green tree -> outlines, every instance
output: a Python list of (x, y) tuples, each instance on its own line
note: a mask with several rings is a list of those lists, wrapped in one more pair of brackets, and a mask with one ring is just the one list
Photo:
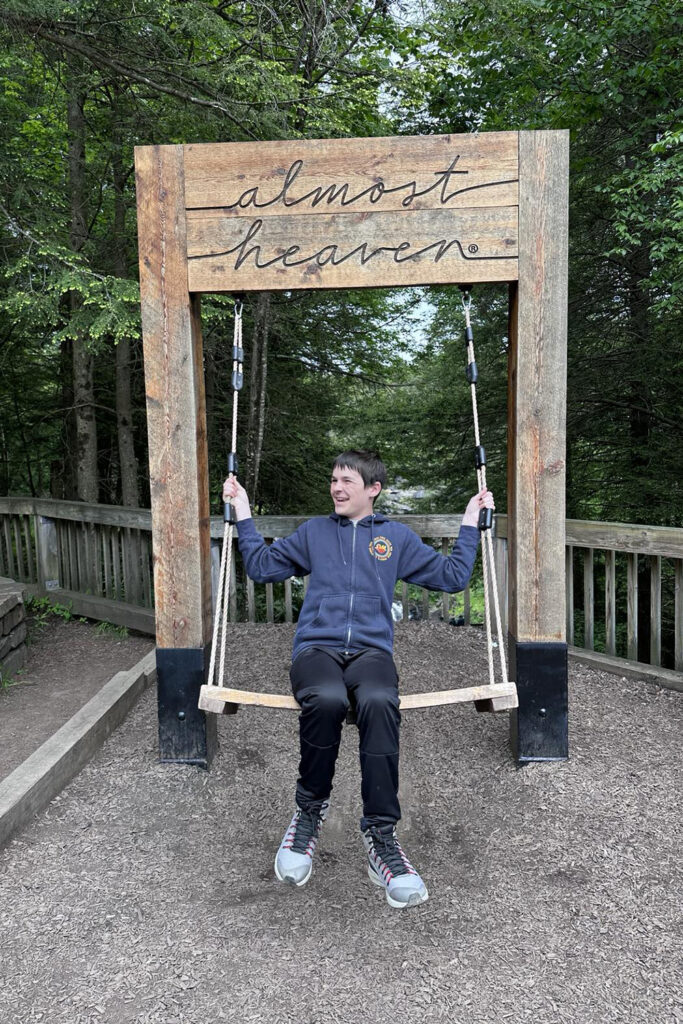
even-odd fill
[(681, 265), (682, 209), (680, 187), (683, 158), (680, 141), (681, 34), (683, 11), (657, 0), (607, 6), (594, 0), (578, 3), (541, 0), (455, 4), (436, 1), (432, 47), (440, 72), (421, 123), (439, 123), (442, 131), (571, 128), (568, 460), (568, 515), (680, 525), (682, 521), (683, 453), (673, 439), (683, 427)]

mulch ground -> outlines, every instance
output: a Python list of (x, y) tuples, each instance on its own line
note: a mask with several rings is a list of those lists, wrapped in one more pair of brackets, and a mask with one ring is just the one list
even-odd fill
[(11, 684), (0, 692), (0, 779), (4, 778), (74, 715), (116, 673), (133, 667), (154, 645), (152, 638), (137, 634), (121, 635), (120, 631), (104, 629), (89, 621), (65, 621), (54, 615), (41, 619), (28, 615), (28, 662), (12, 679)]
[[(478, 715), (470, 706), (406, 712), (402, 725), (401, 841), (431, 890), (428, 903), (408, 911), (393, 911), (367, 877), (357, 823), (360, 812), (356, 730), (346, 728), (331, 805), (310, 884), (299, 890), (277, 883), (272, 870), (275, 851), (291, 815), (297, 763), (297, 719), (294, 713), (248, 709), (219, 721), (221, 747), (211, 772), (156, 763), (155, 696), (150, 691), (90, 764), (33, 824), (2, 850), (0, 878), (0, 1019), (7, 1024), (133, 1024), (211, 1024), (218, 1021), (314, 1024), (333, 1022), (487, 1024), (532, 1021), (536, 1024), (679, 1024), (683, 1023), (682, 769), (683, 694), (579, 667), (571, 667), (571, 759), (517, 768), (509, 755), (507, 716)], [(481, 631), (427, 623), (398, 628), (397, 648), (405, 692), (487, 680)], [(287, 692), (290, 627), (235, 627), (234, 685)]]

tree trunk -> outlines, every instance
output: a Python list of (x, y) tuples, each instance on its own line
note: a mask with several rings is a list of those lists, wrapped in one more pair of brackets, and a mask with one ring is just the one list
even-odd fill
[(249, 414), (247, 434), (246, 473), (246, 489), (252, 503), (256, 506), (258, 499), (258, 487), (265, 423), (267, 377), (267, 361), (269, 322), (271, 298), (270, 293), (262, 292), (258, 294), (252, 339), (250, 377)]
[[(76, 430), (76, 464), (77, 498), (90, 502), (96, 502), (98, 497), (97, 457), (97, 433), (94, 403), (94, 360), (84, 337), (77, 337), (73, 342), (73, 383)], [(84, 108), (85, 96), (79, 76), (79, 66), (70, 59), (68, 67), (67, 107), (68, 145), (68, 182), (70, 202), (70, 245), (76, 253), (81, 251), (87, 239), (87, 227), (85, 213), (85, 129)], [(81, 305), (81, 297), (74, 291), (69, 296), (70, 310), (74, 318)]]
[(53, 499), (75, 500), (77, 496), (77, 484), (74, 457), (77, 445), (76, 420), (74, 406), (73, 367), (73, 343), (71, 339), (63, 339), (60, 346), (59, 374), (61, 383), (61, 405), (64, 412), (61, 440), (61, 458), (53, 462), (51, 470), (51, 483), (50, 492)]
[[(120, 466), (122, 504), (128, 507), (139, 507), (140, 501), (138, 461), (135, 452), (134, 424), (131, 391), (132, 378), (131, 371), (131, 343), (129, 338), (121, 338), (116, 345), (116, 406), (118, 446)], [(112, 160), (114, 195), (114, 216), (113, 237), (114, 271), (117, 277), (124, 279), (128, 276), (126, 253), (125, 215), (125, 181), (119, 111), (117, 102), (118, 90), (114, 94), (112, 137)]]

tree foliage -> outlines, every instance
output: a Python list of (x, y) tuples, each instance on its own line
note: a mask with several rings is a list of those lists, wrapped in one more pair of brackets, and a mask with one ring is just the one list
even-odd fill
[[(138, 296), (133, 146), (139, 144), (457, 132), (558, 127), (571, 129), (568, 461), (569, 515), (682, 525), (683, 450), (675, 441), (683, 426), (682, 213), (681, 10), (656, 0), (606, 5), (595, 0), (495, 0), (417, 5), (385, 0), (299, 0), (283, 5), (223, 0), (5, 0), (0, 11), (0, 116), (6, 132), (0, 156), (0, 492), (78, 496), (76, 421), (87, 403), (97, 425), (97, 478), (100, 501), (126, 501), (123, 435), (131, 435), (142, 502), (148, 501), (144, 391)], [(412, 483), (425, 485), (432, 509), (460, 508), (473, 487), (470, 398), (464, 375), (460, 293), (444, 288), (401, 292), (288, 293), (249, 298), (245, 306), (245, 349), (262, 360), (263, 373), (243, 391), (240, 416), (241, 458), (258, 450), (257, 504), (272, 512), (311, 512), (325, 509), (329, 457), (346, 444), (380, 446), (392, 468)], [(491, 483), (504, 507), (506, 429), (507, 297), (503, 286), (475, 289), (475, 331), (480, 369), (479, 403)], [(230, 360), (232, 303), (220, 295), (203, 300), (212, 495), (218, 493), (231, 426)], [(74, 355), (90, 352), (93, 397), (81, 399), (75, 386)], [(73, 112), (81, 113), (84, 150), (80, 153)]]
[[(579, 3), (533, 0), (460, 4), (436, 0), (431, 39), (422, 52), (438, 69), (438, 78), (422, 110), (412, 110), (413, 125), (421, 130), (462, 131), (550, 128), (571, 129), (568, 432), (568, 515), (678, 525), (682, 523), (683, 452), (674, 440), (683, 427), (683, 349), (681, 180), (683, 175), (680, 36), (683, 12), (656, 0), (610, 5), (588, 0)], [(485, 298), (480, 308), (485, 345), (506, 337), (499, 304)], [(440, 297), (434, 335), (455, 330), (457, 301)], [(490, 415), (484, 411), (484, 429), (502, 451), (499, 401)], [(458, 423), (460, 396), (454, 385), (440, 406), (449, 422)], [(433, 349), (434, 366), (440, 367), (439, 381), (446, 373), (447, 343)], [(494, 379), (485, 383), (494, 395), (502, 396), (502, 362), (496, 361)], [(416, 436), (417, 449), (423, 451), (433, 424)], [(448, 481), (444, 461), (441, 479)]]

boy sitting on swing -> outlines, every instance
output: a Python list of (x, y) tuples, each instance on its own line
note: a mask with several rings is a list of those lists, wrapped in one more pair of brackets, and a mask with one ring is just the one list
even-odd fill
[(493, 495), (486, 488), (469, 500), (452, 553), (445, 557), (426, 544), (408, 527), (373, 511), (374, 502), (386, 481), (386, 468), (376, 453), (354, 450), (341, 453), (334, 462), (330, 491), (335, 511), (328, 517), (316, 517), (302, 524), (292, 535), (268, 546), (254, 527), (247, 493), (233, 476), (223, 484), (223, 501), (232, 501), (238, 523), (239, 545), (248, 575), (256, 582), (275, 582), (310, 573), (310, 583), (296, 626), (290, 675), (294, 695), (300, 706), (300, 764), (295, 796), (296, 810), (275, 857), (276, 878), (302, 887), (310, 878), (316, 845), (328, 808), (343, 722), (353, 701), (358, 725), (363, 813), (360, 825), (371, 881), (384, 888), (390, 907), (405, 908), (427, 901), (428, 889), (397, 841), (396, 824), (401, 816), (398, 795), (399, 728), (400, 720), (397, 671), (393, 659), (393, 622), (391, 610), (396, 580), (450, 593), (463, 590), (470, 579), (479, 540), (478, 520), (481, 508), (494, 508)]

